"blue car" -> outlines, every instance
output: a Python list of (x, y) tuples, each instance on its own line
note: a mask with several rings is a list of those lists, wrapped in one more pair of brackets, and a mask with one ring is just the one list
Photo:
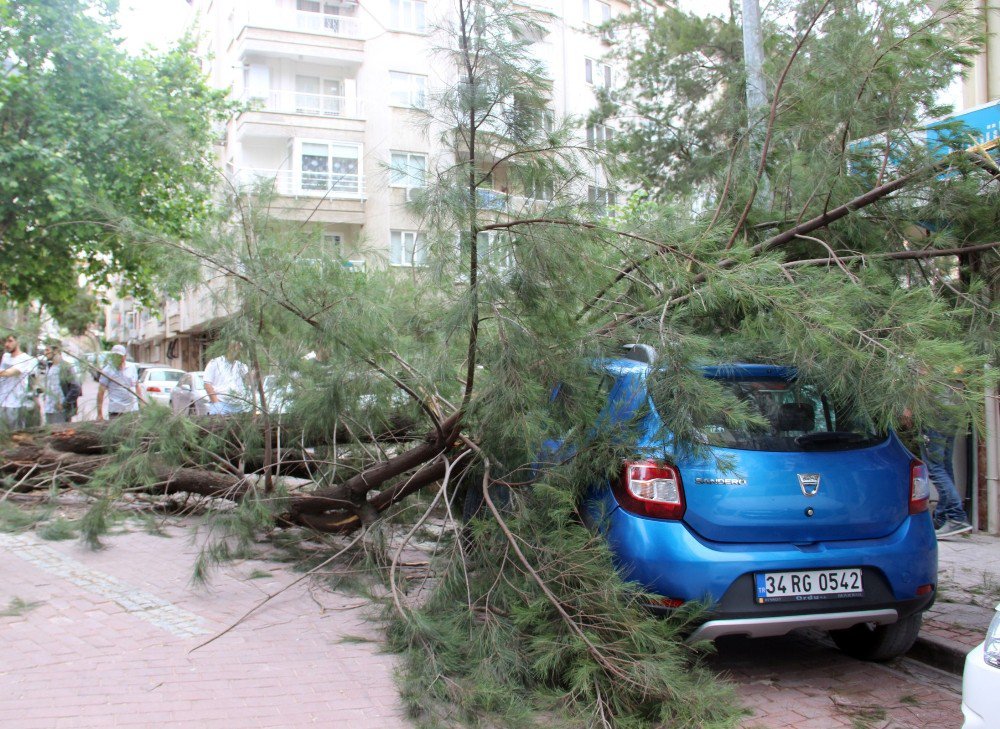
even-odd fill
[(887, 660), (905, 653), (917, 638), (923, 613), (934, 601), (937, 581), (937, 545), (928, 506), (929, 482), (926, 469), (891, 432), (874, 432), (859, 425), (814, 387), (800, 382), (792, 368), (754, 364), (702, 367), (702, 374), (726, 388), (770, 425), (738, 432), (721, 423), (705, 429), (698, 448), (673, 447), (664, 435), (655, 394), (646, 385), (654, 366), (650, 348), (638, 346), (625, 358), (601, 361), (606, 391), (605, 422), (630, 422), (639, 429), (637, 452), (623, 465), (618, 479), (592, 489), (587, 513), (605, 534), (617, 561), (627, 577), (663, 599), (653, 608), (668, 611), (690, 601), (708, 601), (711, 617), (689, 637), (692, 642), (728, 635), (775, 636), (803, 627), (827, 630), (843, 652), (866, 660)]

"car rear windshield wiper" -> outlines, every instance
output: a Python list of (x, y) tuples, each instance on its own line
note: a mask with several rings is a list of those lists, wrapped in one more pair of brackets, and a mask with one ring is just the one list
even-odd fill
[(818, 446), (830, 444), (846, 444), (857, 443), (866, 441), (870, 438), (863, 434), (851, 431), (818, 431), (802, 435), (796, 437), (794, 441), (797, 445), (804, 446)]

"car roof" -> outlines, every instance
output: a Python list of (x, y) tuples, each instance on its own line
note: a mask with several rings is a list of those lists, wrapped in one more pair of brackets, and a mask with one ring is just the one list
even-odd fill
[[(764, 379), (789, 380), (795, 379), (797, 372), (796, 368), (782, 365), (735, 362), (697, 366), (705, 376), (714, 379)], [(599, 361), (601, 369), (615, 375), (643, 375), (653, 369), (650, 365), (627, 358), (609, 358)]]
[(134, 363), (138, 369), (144, 373), (153, 371), (155, 370), (181, 373), (182, 375), (187, 373), (183, 370), (167, 366), (142, 363)]

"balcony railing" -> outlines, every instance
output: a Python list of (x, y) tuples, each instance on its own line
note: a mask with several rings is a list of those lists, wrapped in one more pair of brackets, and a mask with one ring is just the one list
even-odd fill
[(271, 9), (251, 10), (246, 15), (246, 25), (273, 29), (298, 31), (347, 38), (361, 38), (361, 26), (358, 18), (354, 16), (336, 15), (304, 11)]
[(240, 189), (258, 187), (269, 188), (279, 195), (358, 199), (364, 196), (364, 182), (363, 175), (318, 171), (247, 169), (240, 169), (236, 175), (233, 183)]
[(249, 92), (244, 96), (244, 100), (252, 109), (280, 113), (332, 117), (363, 118), (363, 103), (356, 97), (337, 96), (293, 91), (271, 90), (264, 95), (255, 95)]
[(477, 196), (477, 208), (482, 209), (500, 211), (506, 209), (509, 203), (508, 195), (497, 190), (486, 188), (479, 188), (476, 190)]

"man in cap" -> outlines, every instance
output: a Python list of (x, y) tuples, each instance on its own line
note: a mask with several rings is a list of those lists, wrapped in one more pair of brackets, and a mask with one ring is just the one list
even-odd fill
[(134, 364), (126, 362), (127, 349), (121, 344), (112, 347), (108, 363), (101, 371), (97, 396), (97, 420), (104, 420), (103, 405), (106, 395), (108, 400), (107, 416), (110, 420), (125, 413), (137, 410), (141, 398), (138, 387), (138, 373)]

